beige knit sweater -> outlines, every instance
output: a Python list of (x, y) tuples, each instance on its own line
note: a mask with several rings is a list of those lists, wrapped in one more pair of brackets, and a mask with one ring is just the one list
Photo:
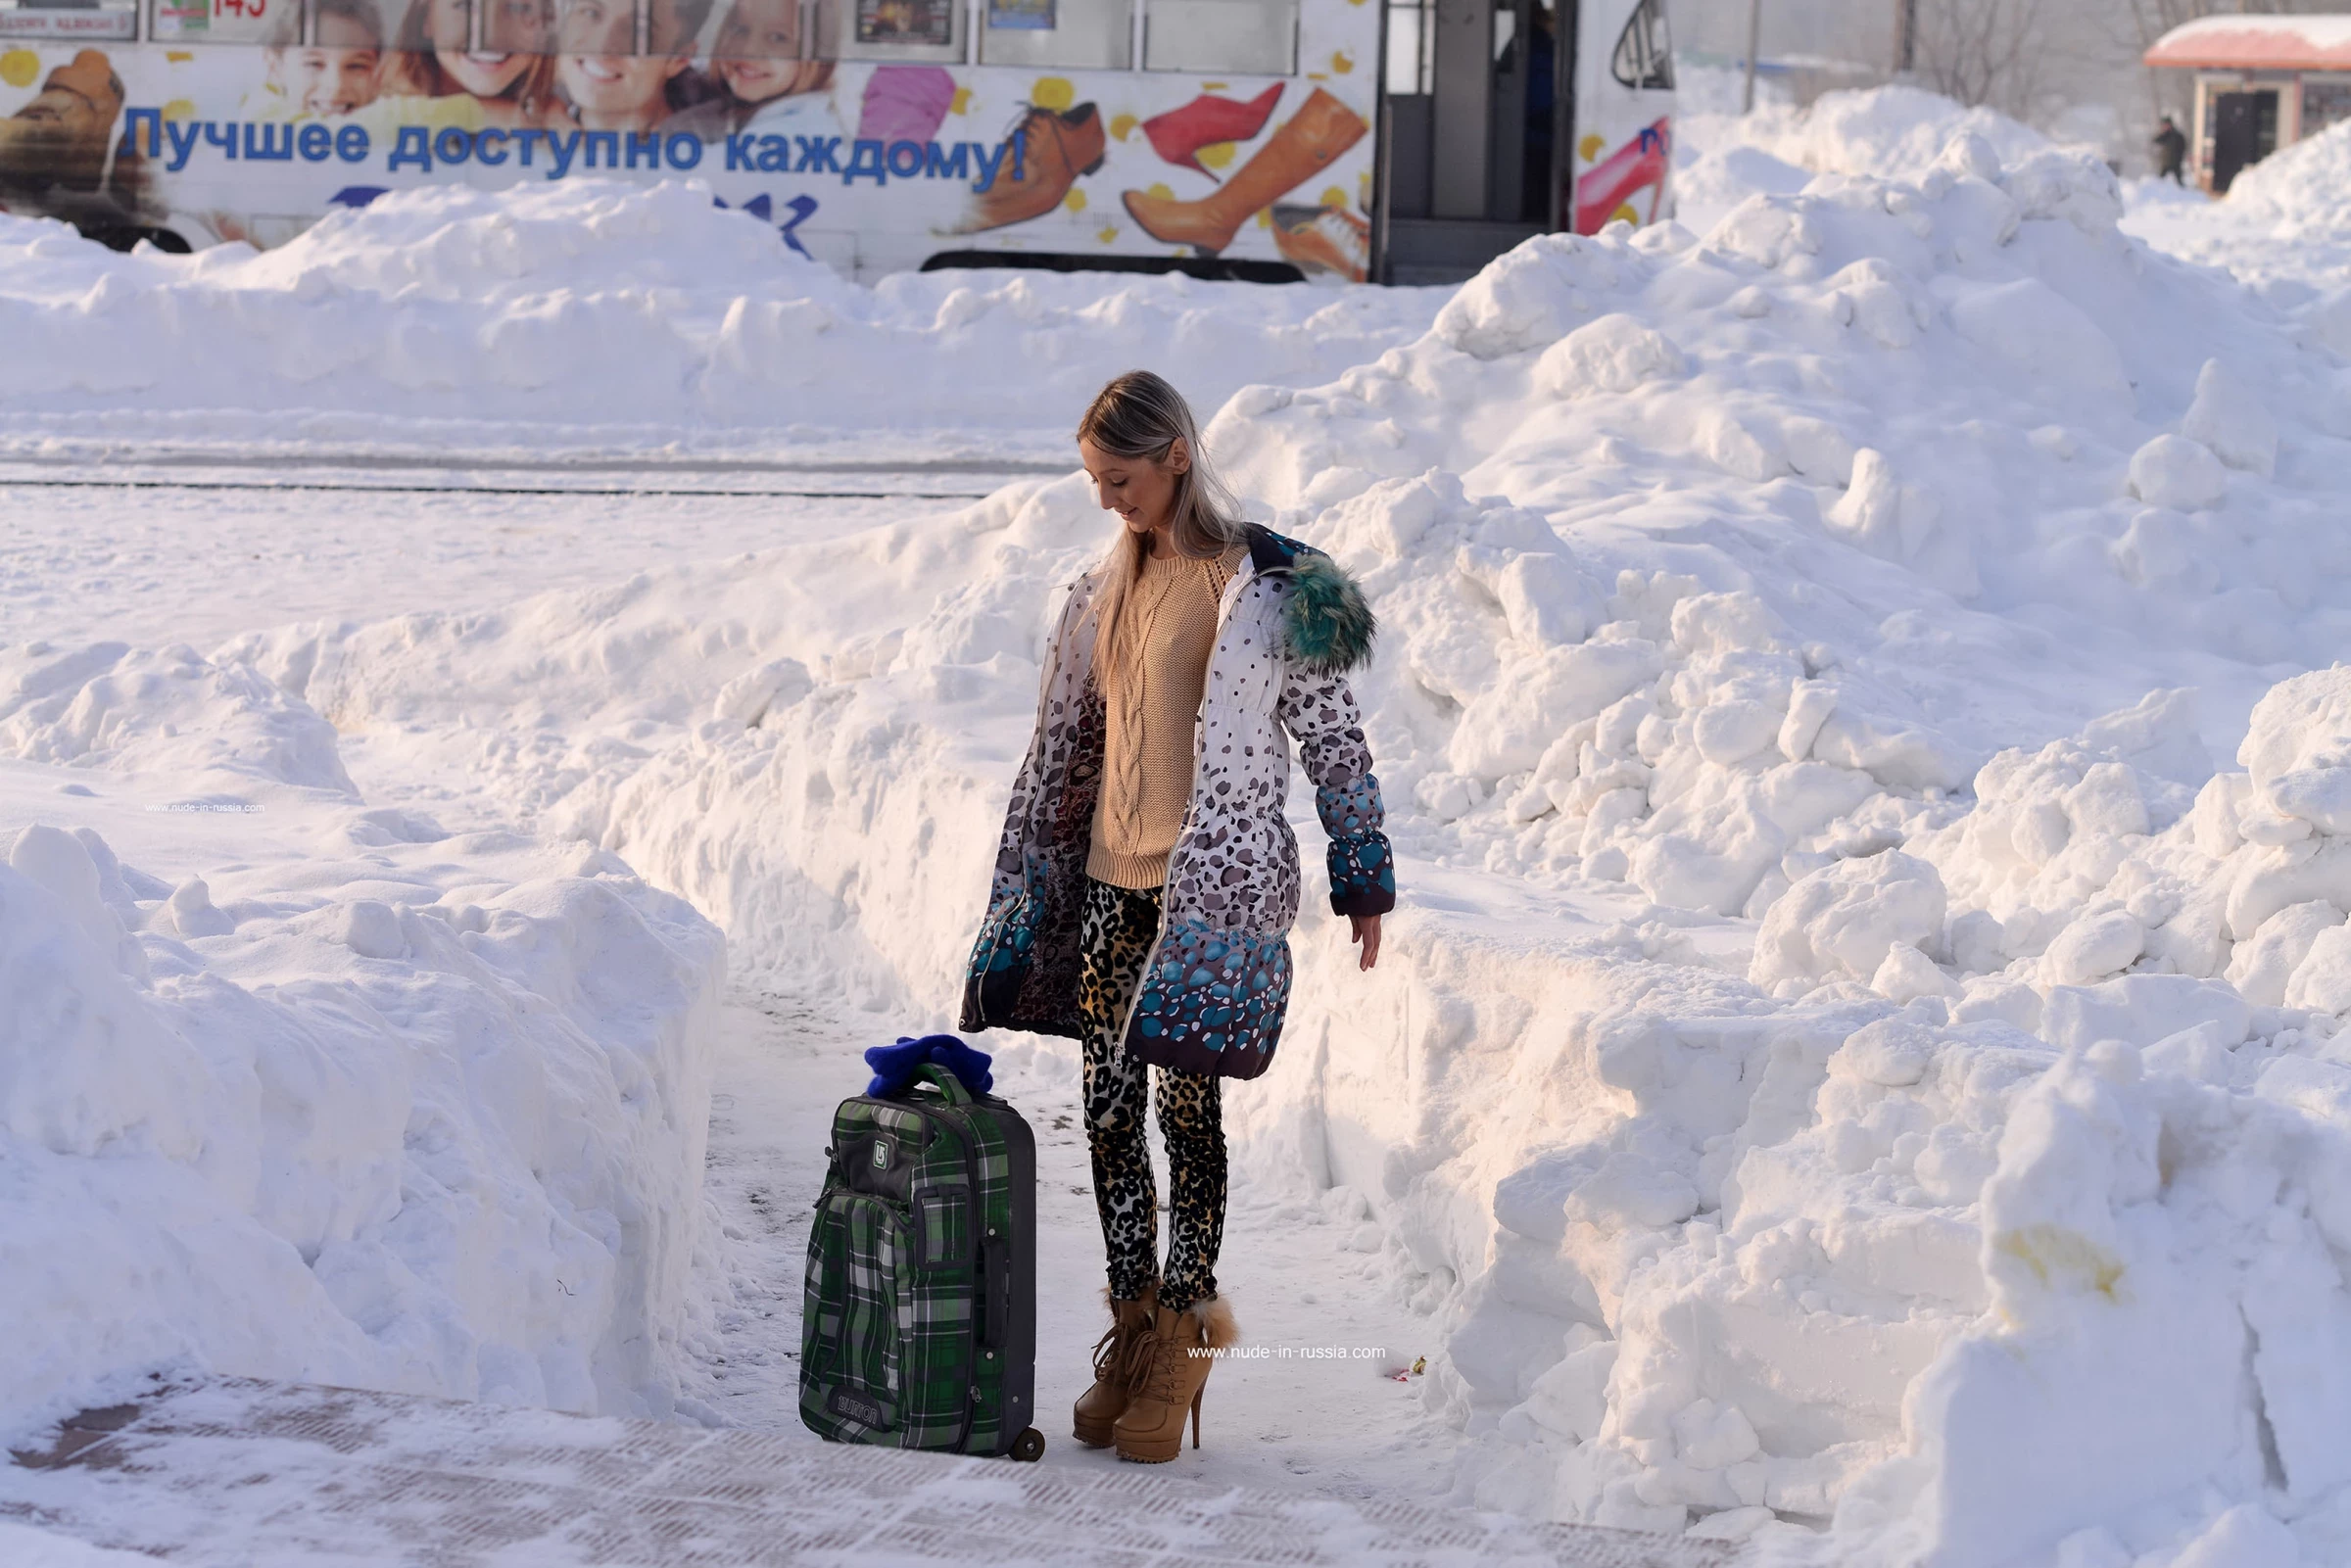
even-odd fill
[(1195, 733), (1222, 594), (1245, 558), (1246, 546), (1237, 543), (1221, 558), (1200, 561), (1172, 553), (1146, 557), (1140, 576), (1129, 588), (1113, 631), (1118, 645), (1102, 682), (1107, 723), (1103, 785), (1093, 820), (1086, 875), (1096, 880), (1127, 889), (1157, 889), (1164, 884), (1170, 856), (1187, 809), (1193, 778)]

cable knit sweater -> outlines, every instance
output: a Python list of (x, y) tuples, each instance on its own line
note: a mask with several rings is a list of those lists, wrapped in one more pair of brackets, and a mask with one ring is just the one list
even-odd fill
[(1195, 734), (1222, 594), (1247, 554), (1237, 543), (1221, 558), (1203, 560), (1169, 554), (1146, 557), (1140, 575), (1129, 588), (1115, 629), (1117, 649), (1102, 682), (1106, 726), (1102, 795), (1093, 819), (1086, 876), (1121, 888), (1157, 890), (1166, 880), (1169, 858), (1182, 825), (1193, 784)]

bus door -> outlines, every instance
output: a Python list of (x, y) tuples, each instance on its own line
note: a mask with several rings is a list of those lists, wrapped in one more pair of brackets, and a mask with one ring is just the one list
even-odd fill
[(1519, 240), (1550, 225), (1545, 194), (1555, 131), (1550, 113), (1558, 99), (1557, 0), (1390, 0), (1382, 139), (1383, 210), (1392, 282), (1457, 281)]
[(1662, 0), (1388, 0), (1381, 154), (1382, 277), (1393, 283), (1457, 282), (1531, 234), (1562, 229), (1591, 234), (1617, 216), (1644, 223), (1662, 216), (1674, 84)]

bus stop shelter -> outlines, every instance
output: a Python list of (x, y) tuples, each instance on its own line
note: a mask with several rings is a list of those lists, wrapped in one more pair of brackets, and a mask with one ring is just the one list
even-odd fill
[(2202, 18), (2168, 31), (2142, 56), (2146, 66), (2194, 71), (2195, 89), (2188, 157), (2198, 184), (2215, 194), (2225, 194), (2239, 171), (2275, 151), (2351, 118), (2351, 15), (2256, 16), (2239, 14)]

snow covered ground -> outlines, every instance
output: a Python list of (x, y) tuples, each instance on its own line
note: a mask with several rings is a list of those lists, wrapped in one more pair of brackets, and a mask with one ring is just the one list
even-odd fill
[[(340, 446), (428, 451), (570, 448), (601, 453), (677, 446), (734, 452), (867, 443), (902, 462), (928, 456), (925, 446), (1037, 451), (1040, 432), (1057, 448), (1094, 391), (1143, 348), (1211, 407), (1248, 379), (1320, 380), (1423, 328), (1446, 290), (1249, 289), (1172, 275), (1120, 280), (1040, 272), (902, 274), (867, 290), (781, 248), (772, 225), (712, 208), (705, 186), (668, 181), (648, 191), (597, 181), (497, 196), (456, 187), (331, 214), (292, 243), (264, 254), (238, 243), (188, 256), (116, 257), (81, 242), (61, 222), (0, 216), (0, 331), (20, 371), (0, 393), (0, 451), (65, 440)], [(168, 356), (144, 351), (157, 339), (180, 346)]]
[(2230, 270), (2285, 309), (2302, 311), (2334, 351), (2351, 355), (2351, 207), (2343, 193), (2351, 188), (2351, 126), (2338, 125), (2244, 170), (2226, 199), (2218, 202), (2152, 179), (2133, 183), (2125, 230), (2171, 254)]
[[(1228, 1101), (1240, 1166), (1225, 1280), (1262, 1343), (1351, 1337), (1431, 1360), (1418, 1384), (1221, 1369), (1202, 1469), (1259, 1481), (1297, 1461), (1335, 1490), (1434, 1488), (1488, 1507), (1755, 1541), (1784, 1561), (2280, 1565), (2351, 1555), (2351, 1298), (2333, 1259), (2351, 1244), (2351, 675), (2327, 670), (2351, 637), (2351, 377), (2327, 313), (2349, 279), (2325, 246), (2280, 244), (2221, 271), (2228, 232), (2339, 206), (2326, 143), (2263, 168), (2231, 203), (2164, 207), (2168, 255), (2139, 241), (2161, 200), (2017, 127), (1892, 91), (1689, 127), (1681, 226), (1528, 244), (1455, 295), (1332, 295), (1094, 279), (925, 278), (865, 295), (790, 270), (750, 288), (726, 216), (672, 198), (381, 214), (259, 260), (109, 261), (42, 232), (8, 255), (0, 288), (59, 358), (115, 320), (239, 324), (125, 383), (0, 410), (18, 452), (165, 431), (183, 444), (375, 440), (337, 411), (385, 402), (390, 442), (429, 445), (462, 405), (501, 451), (537, 433), (716, 454), (826, 451), (942, 426), (962, 457), (1036, 459), (1104, 372), (1152, 358), (1220, 409), (1210, 445), (1260, 511), (1362, 574), (1388, 629), (1365, 696), (1407, 885), (1380, 971), (1358, 976), (1332, 921), (1302, 923), (1295, 1022), (1272, 1073)], [(174, 1006), (189, 963), (215, 999), (344, 971), (397, 924), (382, 985), (498, 943), (503, 900), (619, 901), (648, 923), (629, 963), (702, 954), (647, 1035), (690, 1037), (664, 1087), (719, 1082), (697, 1286), (663, 1263), (653, 1374), (588, 1402), (616, 1410), (650, 1387), (707, 1418), (789, 1422), (797, 1210), (855, 1044), (948, 1017), (1055, 587), (1099, 552), (1106, 532), (1078, 481), (1036, 474), (978, 501), (331, 500), (343, 529), (312, 551), (290, 498), (163, 502), (190, 541), (277, 540), (220, 588), (178, 588), (147, 495), (82, 491), (24, 546), (80, 563), (86, 595), (18, 552), (7, 594), (19, 696), (0, 733), (24, 779), (4, 821), (94, 826), (133, 867), (70, 957), (92, 993)], [(1046, 1406), (1074, 1392), (1094, 1312), (1088, 1200), (1048, 1184)], [(1066, 1045), (989, 1040), (1059, 1167), (1082, 1185)], [(555, 1389), (334, 1360), (341, 1325), (224, 1305), (347, 1378), (565, 1403)], [(548, 358), (612, 344), (660, 372), (626, 429), (584, 401), (595, 362), (505, 381), (499, 333)], [(120, 1340), (56, 1353), (57, 1375), (0, 1412), (155, 1355), (162, 1308), (126, 1296)], [(442, 1011), (367, 1005), (430, 1088), (470, 1005), (453, 980)], [(597, 1326), (551, 1318), (499, 1328), (424, 1293), (365, 1321), (576, 1346)], [(269, 807), (141, 840), (149, 804), (189, 782)], [(582, 975), (537, 972), (522, 983), (610, 1059), (616, 1042)], [(222, 1220), (296, 1270), (313, 1234), (237, 1192)], [(815, 309), (815, 391), (782, 346), (736, 356), (729, 333), (801, 331)], [(579, 1117), (625, 1149), (642, 1104), (592, 1084)], [(678, 1166), (600, 1152), (613, 1211)], [(713, 1025), (708, 932), (653, 887), (726, 930), (734, 1002)], [(54, 833), (31, 835), (47, 885), (89, 881)], [(537, 283), (464, 303), (509, 246)], [(225, 1340), (173, 1347), (228, 1370), (279, 1372)], [(446, 1230), (399, 1256), (427, 1274), (474, 1245)], [(588, 1201), (535, 1167), (513, 1212)], [(1042, 365), (1034, 403), (1001, 397), (1006, 364)], [(472, 563), (442, 598), (425, 564), (443, 549)], [(303, 1147), (266, 1114), (237, 1147)], [(163, 1142), (139, 1168), (196, 1192)], [(54, 1157), (77, 1183), (109, 1164), (73, 1146)], [(369, 821), (374, 871), (337, 870)], [(35, 1082), (33, 1116), (81, 1103)], [(387, 304), (422, 266), (421, 307)]]

